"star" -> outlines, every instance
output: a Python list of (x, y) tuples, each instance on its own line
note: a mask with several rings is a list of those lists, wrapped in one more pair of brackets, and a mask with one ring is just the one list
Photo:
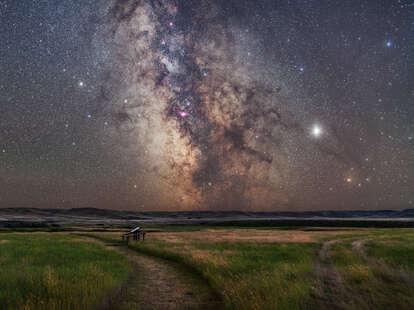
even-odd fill
[[(414, 46), (411, 40), (413, 17), (388, 1), (335, 1), (328, 7), (318, 1), (306, 1), (306, 9), (313, 14), (301, 15), (304, 1), (139, 1), (111, 0), (111, 14), (100, 8), (99, 1), (62, 1), (19, 1), (0, 1), (0, 12), (8, 3), (0, 22), (2, 78), (0, 82), (0, 96), (6, 104), (2, 105), (0, 168), (13, 167), (15, 176), (11, 183), (3, 177), (0, 184), (6, 194), (1, 200), (6, 205), (9, 201), (24, 205), (42, 205), (45, 200), (52, 206), (65, 197), (74, 196), (72, 203), (65, 198), (68, 207), (84, 205), (104, 178), (108, 190), (97, 196), (96, 205), (110, 208), (127, 207), (138, 211), (142, 207), (166, 210), (234, 206), (241, 209), (275, 211), (287, 200), (294, 209), (309, 208), (307, 199), (311, 197), (316, 208), (348, 208), (354, 206), (374, 207), (380, 196), (379, 208), (403, 206), (414, 199), (407, 186), (414, 182), (414, 171), (411, 167), (414, 149), (412, 106), (414, 94), (412, 69)], [(44, 192), (21, 196), (6, 189), (19, 183), (30, 188), (30, 175), (37, 174), (39, 154), (54, 161), (43, 172), (56, 171), (57, 176), (73, 169), (68, 181), (78, 184), (76, 190), (65, 186), (64, 194), (58, 181), (40, 185), (54, 195), (43, 197)], [(15, 152), (20, 149), (22, 160), (17, 160)], [(354, 190), (368, 195), (348, 195)], [(184, 194), (186, 203), (176, 204)]]
[(312, 135), (316, 138), (319, 138), (322, 134), (323, 132), (321, 127), (317, 124), (315, 124), (312, 128), (312, 132), (311, 130)]

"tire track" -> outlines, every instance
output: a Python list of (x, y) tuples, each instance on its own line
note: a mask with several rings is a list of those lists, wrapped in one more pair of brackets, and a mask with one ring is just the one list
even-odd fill
[(346, 298), (347, 293), (343, 283), (343, 279), (337, 270), (329, 260), (329, 250), (332, 245), (340, 241), (341, 240), (329, 240), (331, 241), (324, 242), (318, 254), (318, 260), (316, 264), (314, 275), (315, 275), (317, 285), (316, 288), (315, 300), (316, 300), (314, 308), (317, 309), (346, 309), (342, 303)]
[(406, 285), (410, 287), (414, 287), (414, 276), (408, 272), (400, 268), (397, 268), (392, 266), (380, 259), (375, 258), (368, 255), (366, 251), (365, 244), (373, 239), (368, 238), (366, 239), (357, 240), (352, 242), (351, 247), (352, 251), (368, 263), (374, 266), (376, 266), (390, 277), (395, 277), (403, 281)]

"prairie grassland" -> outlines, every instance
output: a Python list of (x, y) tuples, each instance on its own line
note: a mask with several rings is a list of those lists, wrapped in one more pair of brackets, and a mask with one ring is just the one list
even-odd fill
[[(131, 248), (141, 252), (182, 263), (202, 275), (221, 296), (227, 309), (302, 309), (311, 302), (313, 289), (312, 276), (316, 247), (316, 243), (305, 242), (297, 243), (293, 242), (285, 243), (271, 241), (268, 233), (262, 235), (260, 230), (251, 232), (257, 236), (252, 239), (247, 238), (244, 230), (222, 230), (206, 231), (192, 235), (187, 232), (167, 233), (153, 233), (148, 242), (130, 243)], [(258, 242), (260, 235), (263, 242)], [(281, 238), (287, 239), (287, 235)]]
[[(253, 229), (182, 227), (168, 227), (164, 230), (159, 226), (159, 231), (150, 233), (147, 242), (131, 242), (129, 247), (137, 251), (185, 264), (195, 272), (206, 278), (223, 299), (227, 309), (381, 309), (414, 309), (414, 289), (409, 286), (391, 266), (413, 272), (414, 266), (414, 231), (409, 229), (363, 229), (341, 230), (295, 229), (291, 230), (267, 229)], [(327, 253), (321, 254), (325, 247)], [(322, 270), (322, 275), (316, 274)]]
[(387, 236), (379, 240), (371, 240), (367, 242), (366, 247), (366, 251), (368, 256), (376, 258), (388, 264), (392, 267), (397, 268), (410, 273), (414, 273), (414, 232), (401, 235)]
[[(300, 228), (289, 229), (267, 228), (226, 228), (193, 226), (187, 227), (150, 228), (145, 242), (129, 242), (129, 249), (179, 263), (208, 281), (222, 299), (227, 309), (253, 310), (258, 309), (290, 310), (303, 309), (350, 309), (401, 309), (414, 310), (414, 229), (336, 229)], [(94, 309), (126, 278), (128, 271), (126, 260), (120, 255), (72, 235), (28, 234), (12, 234), (2, 233), (0, 240), (0, 305), (6, 304), (6, 309)], [(120, 243), (120, 232), (110, 231), (94, 235), (90, 232), (86, 234), (113, 243)]]
[(414, 232), (410, 230), (375, 230), (369, 231), (363, 236), (347, 238), (335, 243), (329, 251), (329, 256), (333, 265), (339, 272), (342, 278), (344, 296), (352, 297), (342, 302), (342, 309), (414, 309), (414, 290), (411, 272), (414, 271)]
[(66, 235), (36, 234), (0, 234), (0, 309), (46, 310), (72, 310), (96, 309), (109, 294), (118, 287), (127, 276), (129, 267), (125, 258), (121, 255), (95, 244), (85, 242), (77, 237)]

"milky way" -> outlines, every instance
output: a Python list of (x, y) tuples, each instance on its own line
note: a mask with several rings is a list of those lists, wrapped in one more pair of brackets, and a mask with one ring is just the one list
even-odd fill
[(196, 1), (183, 4), (175, 1), (157, 1), (149, 2), (121, 1), (114, 6), (113, 16), (114, 20), (113, 36), (119, 55), (116, 68), (108, 87), (113, 87), (114, 80), (123, 82), (116, 95), (123, 104), (114, 108), (114, 116), (122, 130), (131, 130), (129, 143), (136, 144), (137, 149), (145, 149), (146, 155), (138, 155), (145, 182), (157, 183), (160, 179), (160, 196), (168, 197), (167, 201), (178, 201), (185, 207), (266, 207), (270, 203), (286, 199), (282, 193), (274, 190), (279, 185), (285, 165), (282, 140), (289, 131), (297, 132), (304, 131), (300, 126), (281, 113), (279, 105), (281, 86), (273, 87), (261, 79), (259, 74), (250, 74), (239, 55), (239, 50), (244, 48), (236, 38), (238, 29), (220, 15), (220, 8), (210, 2)]
[[(8, 54), (7, 77), (0, 86), (21, 85), (22, 95), (16, 98), (11, 89), (1, 98), (30, 113), (24, 118), (17, 109), (8, 104), (3, 108), (8, 120), (3, 122), (4, 184), (11, 188), (20, 183), (28, 195), (23, 201), (10, 194), (13, 205), (25, 204), (29, 201), (49, 201), (48, 205), (89, 206), (143, 210), (231, 209), (266, 210), (398, 208), (412, 205), (413, 155), (413, 55), (411, 18), (414, 14), (408, 3), (334, 2), (324, 5), (316, 1), (287, 3), (268, 1), (162, 0), (101, 0), (59, 6), (56, 10), (61, 16), (46, 23), (40, 10), (54, 11), (54, 1), (46, 7), (26, 5), (42, 26), (48, 24), (48, 35), (38, 34), (32, 48), (54, 41), (31, 64), (39, 64), (42, 80), (38, 86), (23, 86), (34, 73), (15, 76), (27, 57), (22, 57), (14, 66), (13, 53)], [(18, 123), (34, 128), (26, 134), (19, 133)], [(5, 0), (3, 6), (5, 14), (12, 4)], [(6, 47), (15, 48), (6, 34)], [(67, 10), (73, 10), (83, 13), (70, 15)], [(49, 194), (39, 198), (46, 187)], [(6, 15), (11, 20), (6, 25), (13, 25), (12, 15)], [(63, 30), (71, 32), (72, 36), (63, 35)], [(34, 100), (39, 108), (29, 105)], [(68, 21), (59, 22), (63, 15)]]
[[(308, 144), (305, 125), (295, 119), (295, 110), (283, 109), (282, 104), (286, 104), (282, 89), (282, 80), (268, 81), (259, 70), (249, 71), (243, 54), (248, 47), (238, 35), (244, 31), (228, 17), (223, 15), (223, 8), (209, 1), (190, 1), (186, 2), (170, 1), (120, 1), (114, 6), (112, 36), (117, 49), (118, 58), (108, 87), (112, 89), (116, 82), (122, 81), (115, 98), (123, 105), (114, 107), (114, 116), (121, 129), (130, 131), (128, 144), (136, 145), (137, 149), (145, 149), (145, 155), (137, 155), (145, 182), (161, 182), (159, 195), (166, 198), (166, 205), (173, 201), (184, 207), (219, 208), (259, 208), (266, 209), (276, 203), (283, 203), (289, 200), (289, 195), (283, 189), (283, 183), (298, 181), (295, 169), (288, 164), (289, 144)], [(330, 144), (325, 141), (323, 145), (313, 144), (316, 150), (329, 155), (340, 164), (357, 164), (338, 146), (339, 142), (331, 138)]]

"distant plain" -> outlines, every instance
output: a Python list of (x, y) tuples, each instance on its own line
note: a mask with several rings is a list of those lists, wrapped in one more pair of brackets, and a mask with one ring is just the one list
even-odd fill
[(1, 309), (195, 309), (392, 309), (414, 309), (414, 229), (404, 228), (346, 227), (340, 219), (341, 227), (320, 227), (313, 225), (288, 225), (284, 221), (279, 227), (273, 222), (254, 227), (255, 221), (230, 222), (211, 224), (187, 225), (147, 223), (143, 226), (147, 233), (145, 242), (121, 242), (121, 234), (140, 222), (120, 223), (101, 222), (94, 226), (88, 219), (82, 225), (76, 217), (76, 225), (53, 225), (33, 227), (2, 227), (0, 235), (0, 301)]

